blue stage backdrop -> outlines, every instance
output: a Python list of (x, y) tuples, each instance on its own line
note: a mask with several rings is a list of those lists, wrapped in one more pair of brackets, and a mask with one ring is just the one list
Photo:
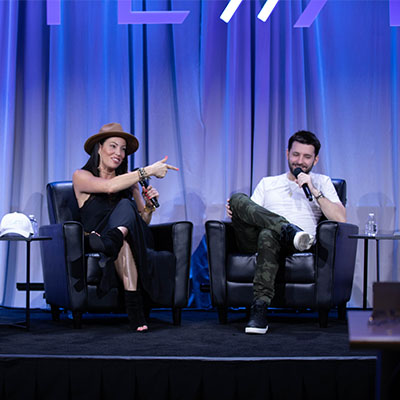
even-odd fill
[[(83, 142), (107, 122), (118, 122), (139, 138), (140, 147), (131, 163), (133, 167), (155, 162), (166, 155), (180, 170), (151, 183), (159, 189), (161, 207), (154, 215), (154, 223), (187, 219), (195, 224), (193, 243), (193, 287), (197, 289), (207, 267), (203, 240), (205, 220), (226, 218), (224, 203), (233, 192), (241, 191), (250, 194), (262, 176), (283, 173), (287, 166), (285, 151), (289, 136), (296, 130), (309, 129), (318, 135), (322, 143), (322, 150), (316, 171), (346, 179), (348, 184), (348, 220), (363, 228), (368, 212), (375, 211), (381, 229), (399, 228), (399, 124), (399, 28), (389, 26), (389, 1), (328, 1), (309, 28), (293, 27), (309, 1), (279, 1), (266, 23), (256, 18), (265, 1), (243, 1), (228, 24), (219, 18), (229, 0), (131, 1), (131, 10), (185, 10), (189, 12), (182, 24), (118, 24), (118, 0), (53, 0), (52, 6), (60, 5), (60, 25), (47, 25), (46, 0), (14, 1), (1, 0), (0, 5), (0, 214), (16, 211), (37, 215), (40, 225), (48, 222), (45, 189), (47, 182), (71, 179), (73, 171), (86, 163)], [(0, 304), (7, 306), (24, 306), (24, 293), (16, 293), (15, 282), (24, 280), (25, 253), (23, 247), (0, 243)], [(382, 244), (382, 280), (399, 280), (398, 244), (388, 242)], [(362, 286), (362, 249), (360, 245), (351, 304), (360, 307)], [(33, 244), (33, 281), (42, 281), (38, 248)], [(33, 307), (44, 307), (42, 293), (35, 293), (32, 302)], [(194, 292), (194, 304), (207, 306), (207, 300)], [(369, 281), (375, 280), (374, 261), (372, 253)]]

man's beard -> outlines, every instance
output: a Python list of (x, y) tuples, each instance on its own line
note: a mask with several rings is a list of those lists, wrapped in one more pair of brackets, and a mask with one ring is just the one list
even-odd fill
[(288, 164), (289, 168), (292, 175), (297, 176), (294, 174), (294, 170), (297, 168), (301, 168), (302, 172), (308, 174), (310, 173), (314, 165), (312, 164), (309, 168), (305, 170), (301, 167), (300, 166), (292, 167), (292, 166), (289, 162)]

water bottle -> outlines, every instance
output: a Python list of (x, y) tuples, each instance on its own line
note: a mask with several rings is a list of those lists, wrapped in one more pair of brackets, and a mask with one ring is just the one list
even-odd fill
[(33, 215), (29, 215), (29, 219), (31, 222), (32, 227), (33, 231), (33, 237), (37, 237), (39, 233), (38, 232), (38, 223), (36, 217)]
[(375, 236), (377, 232), (377, 224), (374, 213), (369, 213), (367, 223), (366, 221), (365, 230), (365, 234), (369, 236)]

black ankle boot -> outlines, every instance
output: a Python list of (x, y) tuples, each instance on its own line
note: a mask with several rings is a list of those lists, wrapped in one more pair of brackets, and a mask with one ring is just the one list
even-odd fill
[(89, 244), (93, 251), (102, 253), (110, 257), (117, 257), (122, 246), (124, 237), (120, 229), (114, 228), (110, 230), (104, 235), (102, 237), (95, 233), (90, 233), (89, 238)]
[(144, 315), (143, 310), (142, 297), (140, 291), (125, 291), (125, 304), (131, 330), (138, 332), (145, 332), (148, 330), (138, 331), (137, 328), (142, 326), (147, 325)]

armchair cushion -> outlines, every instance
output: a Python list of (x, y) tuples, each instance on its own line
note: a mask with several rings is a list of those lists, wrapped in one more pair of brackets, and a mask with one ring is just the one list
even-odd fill
[[(288, 257), (285, 260), (285, 266), (279, 269), (279, 272), (277, 276), (277, 282), (297, 282), (310, 283), (315, 281), (315, 272), (314, 268), (315, 258), (313, 253), (299, 253)], [(226, 272), (227, 280), (233, 282), (252, 283), (256, 264), (256, 255), (236, 254), (228, 254), (227, 262), (230, 267)]]
[(284, 268), (279, 269), (285, 273), (282, 274), (278, 274), (277, 279), (278, 282), (294, 283), (311, 283), (315, 282), (315, 255), (312, 253), (297, 253), (287, 257), (286, 256)]
[(252, 283), (255, 270), (255, 260), (256, 256), (254, 255), (240, 254), (234, 253), (232, 254), (228, 254), (227, 258), (227, 262), (230, 267), (226, 272), (226, 276), (227, 280), (231, 282)]

